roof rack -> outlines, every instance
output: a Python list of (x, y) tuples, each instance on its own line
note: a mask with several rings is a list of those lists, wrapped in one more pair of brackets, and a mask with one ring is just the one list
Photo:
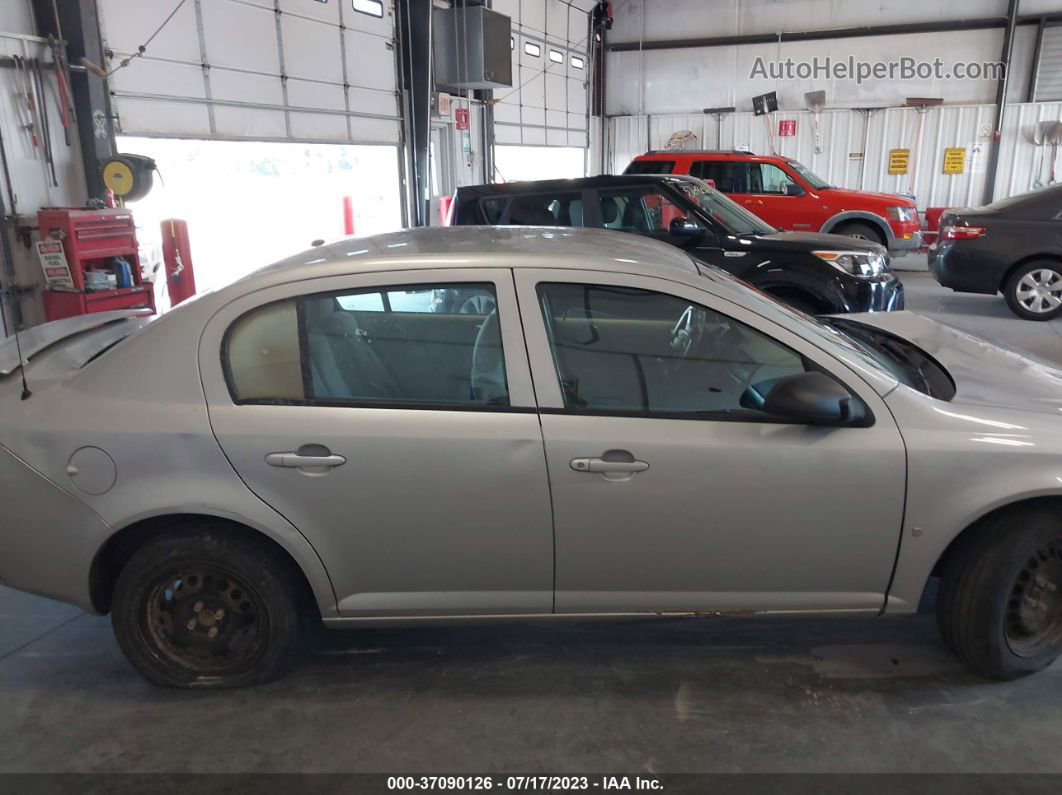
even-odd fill
[(719, 154), (742, 155), (755, 155), (755, 153), (747, 150), (739, 150), (735, 149), (729, 150), (700, 150), (683, 149), (679, 150), (651, 150), (645, 154), (654, 155), (697, 154)]

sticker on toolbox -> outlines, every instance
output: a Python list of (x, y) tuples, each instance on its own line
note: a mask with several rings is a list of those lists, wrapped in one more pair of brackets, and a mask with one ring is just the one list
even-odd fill
[(49, 239), (40, 241), (36, 244), (39, 258), (45, 277), (48, 289), (59, 290), (74, 290), (75, 286), (61, 241)]

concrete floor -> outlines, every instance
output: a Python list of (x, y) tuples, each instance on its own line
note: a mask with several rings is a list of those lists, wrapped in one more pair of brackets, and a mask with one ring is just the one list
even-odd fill
[[(415, 773), (714, 772), (1062, 772), (1062, 663), (1025, 681), (990, 684), (971, 675), (942, 650), (931, 615), (890, 619), (694, 619), (613, 623), (547, 622), (486, 626), (367, 630), (312, 638), (300, 667), (284, 681), (253, 690), (216, 694), (160, 690), (143, 682), (121, 658), (106, 619), (86, 616), (72, 608), (0, 588), (0, 772), (242, 772), (303, 771)], [(1062, 362), (1061, 325), (1020, 322), (997, 298), (951, 294), (918, 270), (903, 274), (910, 308), (1006, 344)], [(919, 268), (918, 259), (907, 257), (898, 265)]]

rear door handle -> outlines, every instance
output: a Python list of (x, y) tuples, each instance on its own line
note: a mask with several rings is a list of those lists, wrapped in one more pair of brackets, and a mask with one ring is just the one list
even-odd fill
[(649, 469), (649, 463), (642, 461), (608, 461), (601, 458), (576, 458), (571, 460), (570, 466), (574, 471), (593, 473), (616, 473), (631, 474), (645, 471)]
[(346, 458), (339, 455), (310, 456), (301, 455), (296, 452), (268, 453), (265, 458), (267, 464), (278, 467), (289, 468), (331, 468), (340, 466), (346, 463)]

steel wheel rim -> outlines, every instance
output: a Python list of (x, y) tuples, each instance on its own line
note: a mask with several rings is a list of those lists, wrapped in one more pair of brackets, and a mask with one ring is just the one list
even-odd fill
[(870, 242), (877, 242), (872, 240), (868, 235), (861, 233), (850, 233), (847, 235), (851, 238), (859, 240), (864, 240)]
[(1008, 645), (1015, 654), (1021, 657), (1032, 657), (1046, 650), (1055, 649), (1062, 643), (1062, 537), (1034, 551), (1024, 563), (1016, 578), (1008, 599), (1005, 620), (1005, 634)]
[(170, 663), (208, 675), (223, 675), (241, 670), (261, 657), (267, 647), (268, 619), (264, 604), (254, 589), (249, 587), (244, 579), (220, 567), (205, 563), (192, 563), (167, 572), (150, 591), (142, 606), (148, 635), (153, 642), (159, 656)]
[(1036, 313), (1044, 313), (1052, 311), (1062, 306), (1062, 275), (1050, 268), (1039, 268), (1026, 274), (1019, 280), (1016, 290), (1016, 299), (1026, 310)]

